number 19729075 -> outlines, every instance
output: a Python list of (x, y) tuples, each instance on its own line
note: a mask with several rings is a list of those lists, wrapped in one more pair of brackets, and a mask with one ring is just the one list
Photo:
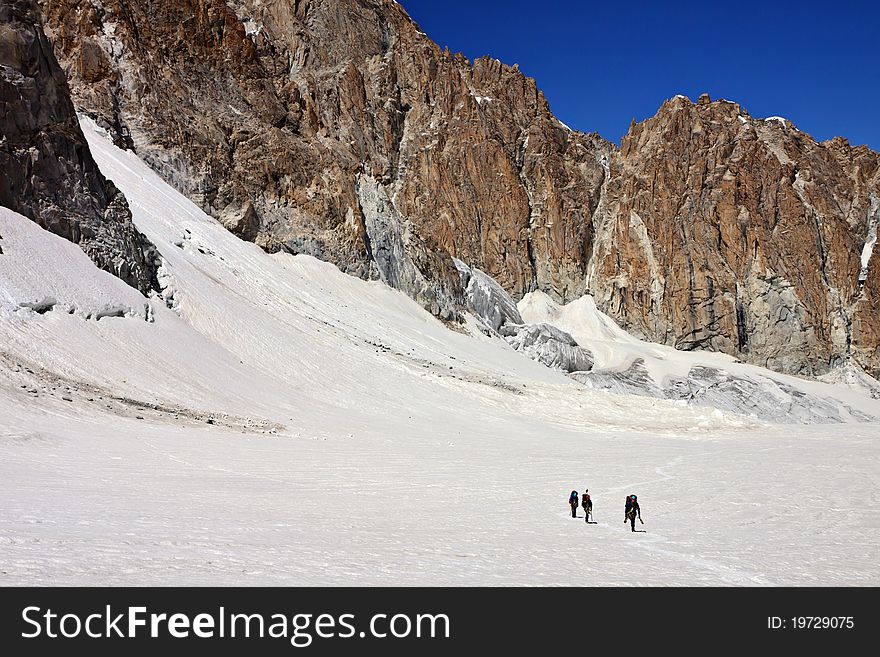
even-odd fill
[(798, 616), (786, 618), (772, 616), (767, 619), (768, 629), (852, 629), (854, 626), (854, 617), (834, 616)]

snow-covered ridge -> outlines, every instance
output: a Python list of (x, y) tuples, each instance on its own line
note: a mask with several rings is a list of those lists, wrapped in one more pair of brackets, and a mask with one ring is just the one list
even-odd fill
[[(331, 372), (351, 370), (351, 363), (370, 372), (388, 365), (382, 356), (394, 355), (395, 369), (402, 362), (423, 370), (443, 372), (442, 378), (518, 390), (540, 381), (572, 391), (572, 379), (591, 389), (712, 407), (775, 422), (859, 421), (879, 416), (876, 400), (842, 386), (797, 379), (740, 363), (723, 354), (681, 351), (635, 339), (599, 310), (589, 295), (563, 307), (539, 290), (528, 295), (517, 305), (495, 281), (480, 270), (456, 261), (485, 337), (463, 337), (417, 311), (398, 293), (384, 286), (345, 276), (333, 266), (306, 258), (267, 254), (256, 246), (238, 239), (162, 181), (133, 154), (118, 150), (90, 120), (83, 118), (83, 128), (101, 169), (125, 192), (138, 227), (156, 244), (164, 259), (160, 273), (164, 297), (148, 300), (116, 279), (91, 267), (80, 251), (60, 238), (48, 239), (38, 227), (7, 212), (2, 216), (5, 254), (0, 263), (0, 306), (8, 315), (50, 317), (69, 314), (73, 318), (137, 317), (159, 324), (174, 346), (156, 344), (157, 334), (139, 336), (140, 351), (170, 354), (186, 345), (185, 354), (176, 354), (180, 381), (170, 382), (155, 358), (142, 365), (142, 380), (124, 394), (165, 404), (177, 403), (178, 391), (202, 385), (199, 352), (217, 352), (236, 369), (252, 369), (251, 376), (270, 378), (251, 387), (256, 391), (278, 379), (308, 386), (339, 386)], [(232, 411), (245, 416), (254, 409), (233, 385), (201, 400), (212, 409), (233, 403)], [(509, 352), (508, 344), (548, 366), (548, 370)], [(632, 421), (612, 414), (604, 419), (612, 425)], [(259, 415), (280, 423), (276, 413), (265, 409)], [(89, 379), (96, 371), (83, 371), (84, 378), (105, 385), (110, 381)], [(656, 422), (678, 422), (673, 413)], [(505, 326), (522, 327), (504, 330), (505, 341), (496, 334)], [(139, 377), (122, 377), (130, 387)], [(340, 391), (340, 398), (351, 400), (351, 393)], [(61, 342), (70, 335), (63, 331), (56, 338)], [(569, 379), (551, 369), (573, 374)], [(88, 366), (87, 354), (77, 361)], [(535, 331), (526, 325), (545, 325)], [(749, 398), (761, 394), (761, 403)]]
[[(593, 299), (588, 295), (566, 305), (559, 305), (541, 291), (527, 294), (517, 306), (525, 322), (550, 324), (570, 334), (579, 345), (589, 350), (596, 360), (589, 371), (572, 374), (573, 378), (590, 387), (621, 393), (639, 394), (683, 401), (756, 416), (768, 421), (783, 422), (874, 421), (880, 414), (880, 407), (864, 384), (864, 379), (873, 380), (863, 372), (857, 386), (836, 386), (784, 375), (740, 362), (731, 356), (714, 352), (680, 351), (668, 346), (644, 342), (628, 334), (597, 308)], [(846, 383), (857, 380), (853, 376), (828, 379), (836, 383)]]
[(564, 129), (569, 132), (574, 132), (572, 128), (560, 120), (556, 119), (557, 123)]
[[(874, 532), (878, 424), (851, 424), (843, 431), (821, 426), (777, 427), (731, 412), (657, 398), (596, 391), (524, 356), (492, 332), (486, 321), (469, 320), (466, 333), (450, 330), (404, 295), (380, 283), (358, 280), (315, 258), (268, 253), (234, 236), (165, 183), (132, 153), (119, 151), (85, 120), (83, 127), (98, 164), (127, 196), (137, 225), (163, 254), (163, 298), (145, 298), (97, 269), (77, 246), (41, 230), (21, 215), (3, 215), (0, 272), (0, 585), (394, 585), (829, 585), (876, 585), (880, 572), (870, 545)], [(592, 311), (589, 298), (568, 309), (545, 304), (543, 311), (599, 346), (645, 349)], [(95, 321), (67, 312), (22, 310), (19, 303), (50, 298), (84, 308), (119, 302), (148, 305), (154, 321), (120, 318)], [(557, 327), (522, 325), (521, 339), (548, 357), (568, 346), (569, 362), (588, 364), (570, 334)], [(573, 487), (593, 492), (596, 525), (571, 519), (564, 501)], [(638, 492), (648, 534), (631, 534), (619, 521), (623, 494)], [(477, 273), (473, 290), (484, 295), (485, 307), (516, 317), (493, 283)], [(583, 567), (571, 568), (570, 559), (588, 541), (592, 548)], [(177, 312), (167, 307), (171, 289)]]
[[(680, 351), (669, 346), (645, 342), (629, 334), (598, 309), (593, 298), (588, 295), (562, 306), (543, 291), (527, 293), (513, 311), (513, 302), (500, 285), (482, 272), (456, 261), (467, 289), (471, 309), (487, 326), (487, 333), (499, 335), (513, 348), (534, 360), (566, 374), (586, 387), (618, 395), (635, 395), (669, 400), (697, 407), (707, 407), (779, 423), (809, 423), (873, 421), (880, 417), (880, 405), (876, 401), (880, 384), (866, 374), (831, 375), (820, 382), (779, 374), (770, 370), (739, 362), (734, 357), (716, 352)], [(856, 366), (850, 362), (845, 366), (855, 371)]]
[[(118, 150), (88, 118), (82, 118), (82, 127), (101, 170), (126, 194), (137, 226), (157, 247), (164, 260), (161, 272), (162, 297), (148, 299), (93, 267), (78, 247), (44, 232), (20, 216), (7, 219), (20, 225), (3, 229), (5, 275), (1, 279), (0, 341), (23, 368), (31, 364), (51, 373), (63, 373), (66, 380), (114, 391), (114, 395), (163, 408), (186, 407), (196, 416), (220, 413), (255, 418), (294, 436), (303, 421), (303, 408), (324, 409), (334, 423), (385, 424), (396, 416), (428, 416), (470, 408), (471, 415), (485, 415), (487, 398), (500, 417), (527, 406), (532, 420), (621, 430), (698, 427), (704, 414), (651, 400), (636, 418), (630, 412), (631, 401), (607, 402), (603, 393), (592, 393), (559, 373), (520, 356), (499, 339), (484, 336), (475, 320), (468, 324), (469, 336), (449, 329), (402, 294), (378, 282), (367, 282), (343, 274), (334, 266), (305, 256), (269, 255), (254, 244), (240, 240), (163, 181), (133, 153)], [(103, 306), (139, 309), (150, 322), (84, 322), (85, 315), (22, 310), (21, 302), (41, 303), (50, 298), (62, 305), (100, 312)], [(490, 297), (501, 288), (478, 270), (472, 270), (473, 291), (482, 291), (500, 321), (517, 318), (513, 301), (499, 307)], [(712, 427), (746, 426), (742, 418), (727, 416), (713, 420)], [(602, 399), (601, 410), (586, 410), (582, 399), (595, 395)]]

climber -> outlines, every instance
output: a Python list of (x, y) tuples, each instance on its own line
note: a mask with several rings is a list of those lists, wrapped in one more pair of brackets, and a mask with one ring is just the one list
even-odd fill
[(644, 524), (640, 516), (640, 508), (637, 500), (637, 496), (633, 494), (628, 496), (626, 500), (625, 515), (624, 524), (629, 520), (631, 524), (631, 530), (635, 533), (635, 520), (637, 516), (640, 523)]
[(592, 515), (592, 503), (591, 498), (589, 494), (588, 489), (586, 489), (582, 496), (582, 506), (585, 512), (585, 522), (589, 523)]

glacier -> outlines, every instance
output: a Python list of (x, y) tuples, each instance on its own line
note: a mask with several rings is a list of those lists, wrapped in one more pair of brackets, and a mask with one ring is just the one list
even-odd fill
[[(162, 254), (162, 293), (148, 298), (95, 267), (80, 249), (7, 209), (0, 214), (0, 585), (395, 585), (878, 585), (880, 576), (877, 542), (878, 406), (862, 376), (846, 376), (828, 383), (782, 377), (715, 354), (676, 352), (632, 338), (600, 313), (588, 297), (563, 307), (536, 293), (512, 307), (475, 269), (462, 265), (489, 320), (475, 312), (455, 331), (382, 282), (355, 279), (309, 256), (267, 252), (237, 238), (166, 184), (133, 153), (119, 150), (85, 118), (83, 128), (100, 169), (127, 195), (135, 222)], [(707, 382), (720, 375), (757, 382), (755, 394), (771, 400), (808, 395), (832, 408), (837, 418), (799, 418), (804, 424), (781, 424), (737, 404), (737, 393), (719, 393), (704, 405), (651, 392), (680, 385), (696, 368)], [(528, 342), (582, 349), (568, 369), (529, 358)], [(588, 487), (593, 495), (596, 526), (569, 518), (568, 491)], [(631, 534), (621, 522), (624, 495), (638, 492), (647, 534)], [(582, 373), (617, 381), (629, 371), (641, 384), (612, 393), (579, 380)], [(522, 333), (523, 350), (511, 344)]]

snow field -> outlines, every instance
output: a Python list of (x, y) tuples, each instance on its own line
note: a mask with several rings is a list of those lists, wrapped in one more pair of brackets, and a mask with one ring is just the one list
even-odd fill
[[(378, 283), (360, 281), (310, 257), (268, 254), (230, 234), (169, 187), (131, 153), (119, 151), (86, 121), (83, 126), (101, 170), (126, 193), (137, 225), (163, 253), (166, 293), (177, 312), (159, 298), (145, 299), (110, 275), (98, 272), (80, 250), (9, 211), (0, 210), (0, 443), (0, 584), (292, 584), (805, 585), (878, 585), (878, 547), (878, 424), (778, 427), (736, 415), (664, 401), (591, 391), (515, 352), (501, 340), (451, 331), (403, 295)], [(567, 493), (590, 487), (597, 526), (568, 518)], [(623, 498), (637, 492), (647, 533), (632, 534), (623, 523)], [(95, 310), (119, 306), (133, 313), (95, 319)], [(50, 297), (54, 306), (41, 312), (20, 305)], [(607, 340), (627, 339), (606, 326)]]

